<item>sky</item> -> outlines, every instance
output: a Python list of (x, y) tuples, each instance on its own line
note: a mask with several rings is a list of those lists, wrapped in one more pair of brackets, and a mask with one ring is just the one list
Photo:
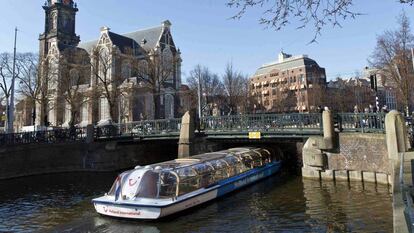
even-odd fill
[[(237, 11), (226, 6), (226, 0), (108, 0), (77, 0), (79, 11), (77, 15), (77, 21), (76, 30), (82, 42), (93, 40), (98, 38), (101, 26), (109, 26), (113, 32), (120, 34), (159, 25), (168, 18), (172, 23), (172, 31), (175, 44), (181, 49), (183, 61), (183, 80), (187, 77), (194, 66), (198, 64), (206, 66), (215, 73), (222, 74), (228, 62), (232, 62), (234, 67), (245, 74), (251, 76), (262, 64), (275, 61), (282, 48), (285, 53), (296, 55), (305, 54), (317, 61), (319, 65), (325, 68), (328, 79), (333, 79), (338, 76), (345, 77), (351, 76), (368, 65), (367, 59), (371, 56), (376, 44), (376, 36), (387, 30), (397, 28), (396, 17), (404, 10), (414, 24), (414, 7), (399, 4), (396, 0), (355, 0), (352, 9), (362, 14), (355, 19), (350, 19), (342, 23), (342, 27), (333, 27), (329, 25), (324, 28), (316, 43), (309, 44), (314, 34), (313, 28), (295, 29), (298, 25), (293, 23), (279, 31), (266, 28), (257, 22), (263, 10), (258, 8), (248, 12), (241, 20), (230, 19)], [(9, 52), (13, 51), (14, 28), (19, 27), (17, 52), (38, 52), (38, 35), (44, 31), (44, 13), (42, 7), (44, 0), (0, 0), (1, 5), (0, 12), (1, 17), (0, 22), (0, 52)]]

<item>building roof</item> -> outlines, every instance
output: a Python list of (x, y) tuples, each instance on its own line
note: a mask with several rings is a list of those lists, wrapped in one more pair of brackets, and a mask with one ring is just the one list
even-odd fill
[(156, 46), (160, 39), (163, 32), (163, 25), (147, 29), (137, 31), (125, 34), (123, 35), (126, 37), (130, 38), (134, 40), (144, 49), (148, 52), (150, 50), (156, 47)]
[(109, 31), (108, 34), (113, 44), (117, 46), (123, 53), (127, 52), (127, 49), (135, 48), (139, 48), (140, 47), (138, 43), (132, 39), (115, 33)]
[[(117, 34), (109, 31), (109, 35), (113, 43), (119, 47), (122, 52), (127, 46), (130, 48), (134, 46), (139, 46), (143, 48), (147, 52), (154, 48), (155, 48), (161, 37), (164, 30), (164, 25), (159, 25), (161, 26), (154, 27), (133, 32), (124, 34)], [(98, 44), (98, 39), (93, 41), (86, 42), (84, 43), (80, 43), (78, 47), (87, 50), (85, 51), (90, 51)]]
[(370, 87), (370, 81), (364, 78), (355, 77), (347, 78), (343, 79), (338, 77), (337, 79), (329, 81), (327, 85), (330, 88), (341, 88), (345, 86), (363, 86)]
[(305, 66), (313, 66), (311, 65), (319, 66), (316, 61), (313, 60), (304, 55), (300, 55), (302, 56), (297, 56), (286, 59), (285, 58), (283, 62), (279, 62), (279, 61), (267, 64), (265, 64), (258, 69), (255, 74), (255, 76), (257, 76), (269, 73), (274, 69), (279, 70), (284, 70)]

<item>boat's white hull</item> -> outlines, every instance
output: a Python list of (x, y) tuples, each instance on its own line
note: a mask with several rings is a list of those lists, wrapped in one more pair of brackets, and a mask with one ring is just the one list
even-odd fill
[(180, 202), (172, 202), (171, 205), (155, 207), (156, 206), (143, 206), (135, 205), (137, 206), (122, 204), (123, 203), (115, 204), (110, 204), (95, 202), (94, 204), (96, 211), (100, 214), (109, 216), (114, 217), (124, 218), (139, 219), (156, 219), (176, 213), (209, 201), (215, 199), (217, 196), (217, 189), (209, 191), (192, 198), (187, 199)]
[(161, 208), (155, 207), (142, 207), (126, 206), (121, 204), (119, 205), (115, 205), (99, 203), (94, 203), (95, 208), (98, 213), (103, 215), (107, 215), (107, 216), (124, 218), (139, 219), (156, 219), (160, 217), (161, 213)]
[(112, 197), (105, 196), (93, 200), (94, 205), (97, 212), (103, 215), (115, 217), (135, 219), (156, 219), (167, 216), (204, 203), (235, 190), (269, 176), (280, 170), (280, 163), (271, 166), (251, 171), (248, 173), (228, 179), (220, 184), (207, 188), (201, 189), (189, 194), (181, 196), (175, 200), (156, 200), (158, 199), (135, 201), (121, 201), (115, 202)]

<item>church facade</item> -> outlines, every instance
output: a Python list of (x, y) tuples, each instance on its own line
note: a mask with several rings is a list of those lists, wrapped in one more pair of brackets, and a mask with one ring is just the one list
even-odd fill
[(163, 22), (158, 26), (125, 34), (118, 34), (113, 32), (107, 27), (101, 28), (99, 37), (95, 40), (80, 44), (80, 37), (76, 33), (76, 14), (78, 10), (76, 3), (72, 0), (48, 0), (43, 7), (45, 14), (45, 24), (44, 33), (40, 35), (39, 65), (42, 79), (42, 87), (39, 93), (39, 102), (36, 107), (36, 125), (67, 126), (71, 125), (84, 126), (88, 124), (104, 125), (116, 122), (123, 123), (148, 119), (167, 119), (177, 117), (180, 110), (181, 70), (181, 54), (174, 42), (171, 31), (171, 24), (168, 20)]

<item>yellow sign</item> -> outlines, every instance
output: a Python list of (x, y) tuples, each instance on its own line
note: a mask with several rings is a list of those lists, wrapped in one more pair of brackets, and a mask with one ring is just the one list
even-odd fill
[(261, 139), (261, 132), (249, 132), (249, 139)]
[(6, 116), (4, 115), (5, 116), (1, 116), (1, 120), (4, 121), (6, 120)]

